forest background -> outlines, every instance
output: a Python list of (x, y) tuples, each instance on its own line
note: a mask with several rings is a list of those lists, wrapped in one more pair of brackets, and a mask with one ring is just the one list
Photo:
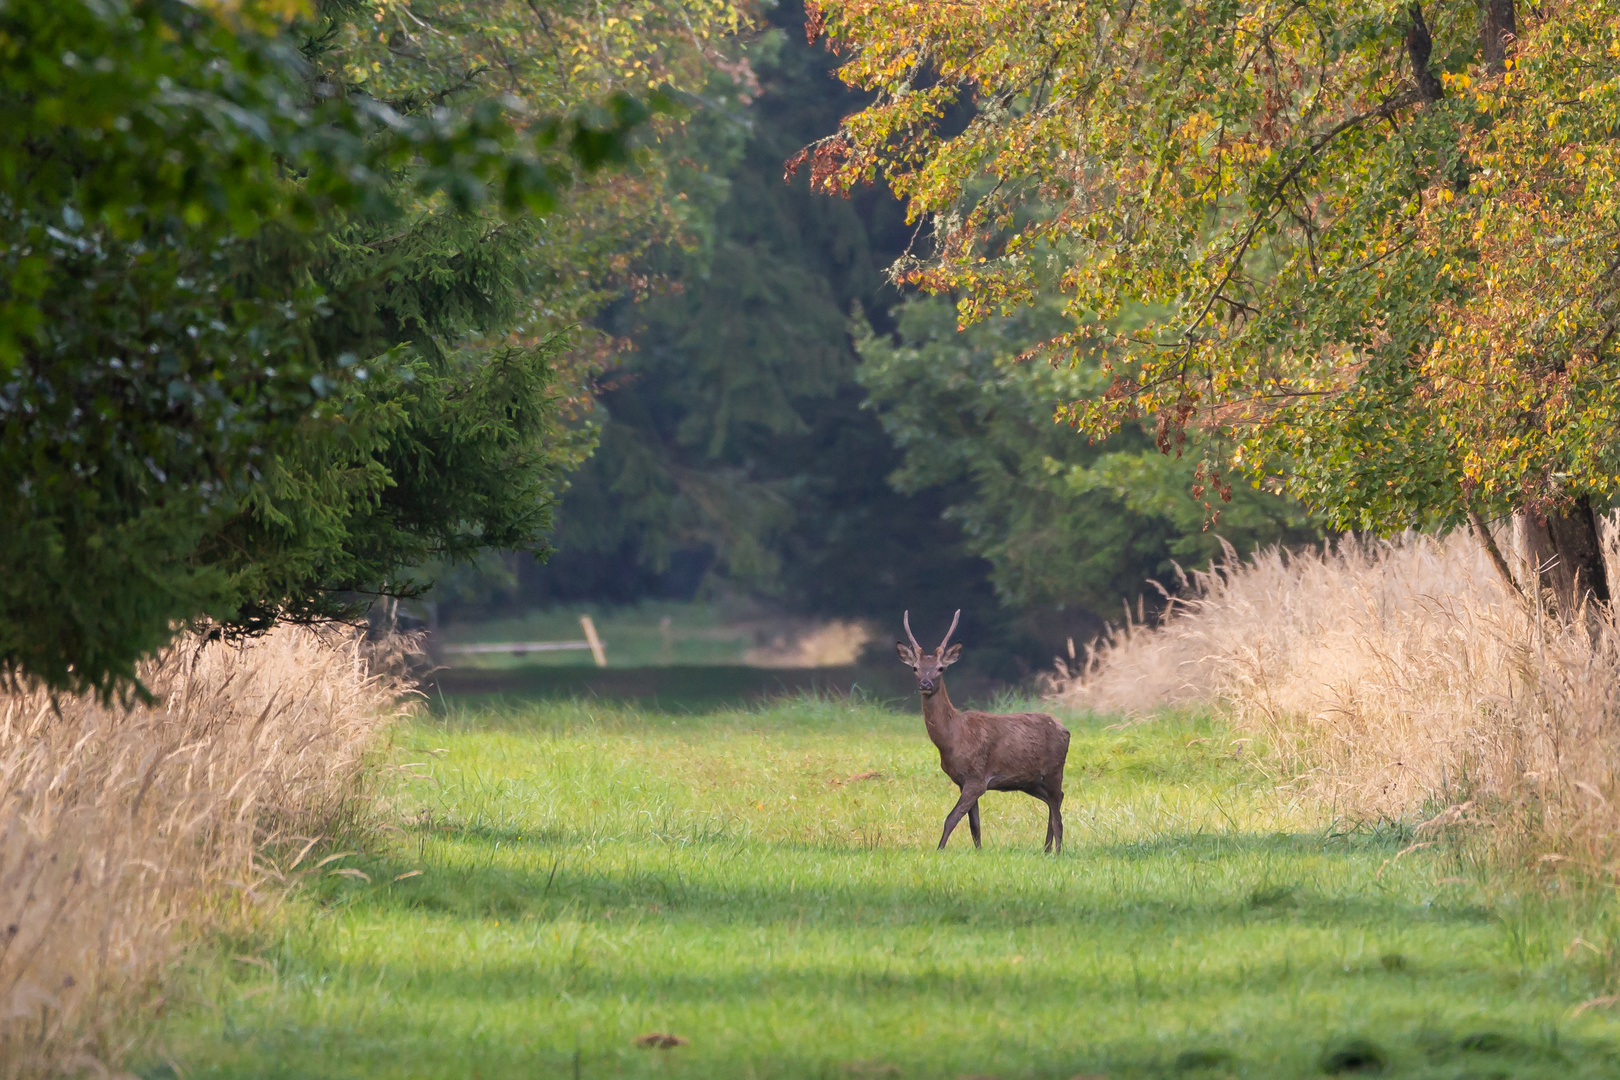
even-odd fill
[(472, 565), (447, 569), (420, 610), (439, 620), (475, 620), (557, 603), (746, 598), (792, 615), (893, 622), (904, 608), (937, 622), (962, 607), (980, 670), (1005, 679), (1028, 675), (1072, 639), (1087, 640), (1127, 602), (1159, 597), (1150, 580), (1175, 589), (1177, 567), (1205, 566), (1226, 541), (1238, 549), (1314, 539), (1320, 529), (1298, 502), (1244, 484), (1223, 504), (1197, 482), (1211, 448), (1198, 443), (1162, 455), (1144, 429), (1132, 428), (1099, 443), (1055, 420), (1061, 404), (1103, 392), (1098, 372), (1021, 358), (1027, 347), (1071, 327), (1056, 300), (959, 331), (951, 298), (911, 295), (894, 286), (888, 270), (917, 243), (917, 228), (883, 184), (830, 196), (784, 164), (870, 100), (837, 80), (838, 56), (807, 36), (802, 3), (763, 6), (739, 53), (755, 84), (739, 95), (729, 73), (715, 71), (700, 107), (663, 150), (683, 167), (670, 173), (672, 200), (691, 208), (680, 229), (651, 244), (633, 270), (640, 289), (609, 295), (590, 319), (605, 360), (586, 424), (600, 442), (566, 482), (549, 556), (492, 551)]
[[(1205, 483), (1226, 449), (1183, 440), (1168, 453), (1136, 423), (1097, 441), (1053, 423), (1059, 411), (1106, 388), (1087, 367), (1022, 359), (1034, 342), (1098, 331), (1051, 296), (958, 332), (950, 294), (901, 295), (886, 273), (918, 236), (881, 184), (829, 193), (787, 163), (873, 101), (837, 79), (802, 7), (741, 8), (714, 0), (605, 6), (329, 3), (202, 8), (150, 0), (130, 7), (16, 5), (0, 21), (0, 42), (17, 58), (0, 91), (21, 120), (0, 137), (6, 286), (0, 298), (0, 475), (16, 496), (0, 508), (0, 669), (70, 691), (139, 692), (134, 666), (188, 624), (234, 639), (278, 624), (356, 619), (379, 597), (420, 598), (432, 620), (461, 620), (557, 602), (750, 597), (790, 614), (888, 620), (905, 608), (932, 622), (962, 607), (983, 669), (1014, 678), (1100, 625), (1096, 614), (1220, 550), (1314, 535), (1304, 512), (1274, 493)], [(1142, 307), (1116, 312), (1111, 332), (1151, 313)]]
[[(1357, 12), (1203, 9), (1184, 40), (1088, 6), (1083, 34), (1052, 9), (921, 20), (880, 1), (752, 11), (711, 0), (604, 7), (345, 4), (192, 8), (155, 0), (128, 9), (8, 7), (0, 32), (13, 59), (0, 91), (21, 119), (0, 137), (6, 287), (0, 298), (0, 474), (15, 497), (0, 508), (0, 667), (69, 690), (130, 688), (135, 664), (188, 621), (231, 636), (358, 615), (377, 596), (417, 596), (437, 580), (436, 616), (576, 598), (750, 594), (798, 612), (887, 618), (909, 606), (930, 622), (958, 604), (1007, 665), (1096, 627), (1092, 614), (1218, 549), (1316, 534), (1288, 491), (1340, 528), (1445, 528), (1511, 517), (1533, 574), (1552, 573), (1561, 610), (1609, 597), (1597, 521), (1617, 481), (1603, 352), (1612, 335), (1610, 84), (1584, 87), (1583, 65), (1607, 63), (1601, 13), (1560, 6), (1522, 56), (1507, 0), (1436, 15), (1377, 3)], [(1512, 233), (1540, 253), (1531, 260), (1485, 242)], [(1549, 281), (1569, 296), (1534, 319)], [(1494, 567), (1525, 595), (1499, 550)]]

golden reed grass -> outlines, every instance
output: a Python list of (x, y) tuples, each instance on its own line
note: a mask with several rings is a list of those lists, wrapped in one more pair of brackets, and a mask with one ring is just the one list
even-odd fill
[(269, 846), (317, 836), (352, 818), (368, 751), (403, 705), (398, 681), (375, 673), (358, 636), (285, 627), (240, 647), (185, 638), (146, 665), (141, 675), (157, 704), (117, 708), (84, 697), (55, 701), (43, 692), (0, 693), (0, 1079), (104, 1071), (125, 1057), (162, 994), (161, 978), (186, 938), (211, 925), (228, 925), (251, 913), (271, 876), (261, 857)]
[(1373, 543), (1346, 538), (1322, 550), (1291, 554), (1273, 549), (1194, 575), (1158, 626), (1126, 625), (1094, 645), (1080, 669), (1059, 677), (1057, 691), (1074, 702), (1101, 711), (1143, 715), (1161, 707), (1206, 702), (1224, 710), (1239, 729), (1270, 744), (1274, 766), (1350, 818), (1407, 820), (1425, 828), (1474, 822), (1523, 855), (1576, 860), (1598, 869), (1620, 865), (1620, 635), (1608, 613), (1567, 624), (1507, 588), (1476, 537), (1457, 532), (1442, 539), (1418, 534)]

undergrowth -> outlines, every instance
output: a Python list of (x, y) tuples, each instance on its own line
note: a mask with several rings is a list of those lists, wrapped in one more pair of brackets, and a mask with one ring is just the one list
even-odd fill
[(367, 755), (402, 709), (397, 682), (374, 671), (359, 637), (287, 627), (239, 647), (186, 636), (140, 671), (156, 702), (123, 706), (20, 689), (0, 695), (0, 1076), (6, 1080), (117, 1068), (166, 1004), (167, 977), (185, 945), (216, 929), (248, 927), (275, 902), (287, 875), (267, 855), (294, 862), (298, 851), (355, 823)]
[(1564, 622), (1506, 587), (1477, 538), (1458, 532), (1442, 539), (1413, 533), (1383, 543), (1343, 539), (1329, 549), (1290, 554), (1272, 548), (1194, 575), (1161, 624), (1123, 627), (1090, 651), (1087, 662), (1058, 680), (1057, 692), (1072, 704), (1142, 715), (1169, 704), (1195, 702), (1220, 709), (1236, 728), (1268, 745), (1277, 782), (1293, 786), (1350, 819), (1407, 821), (1429, 843), (1442, 831), (1465, 833), (1496, 850), (1503, 871), (1612, 879), (1620, 864), (1620, 631), (1607, 610)]

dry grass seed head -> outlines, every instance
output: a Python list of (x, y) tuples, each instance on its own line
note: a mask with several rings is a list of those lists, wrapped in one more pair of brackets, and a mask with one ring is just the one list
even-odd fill
[(366, 753), (403, 705), (399, 680), (374, 673), (359, 635), (287, 627), (240, 646), (209, 645), (188, 636), (145, 665), (140, 674), (157, 699), (155, 705), (105, 706), (87, 697), (53, 701), (41, 690), (0, 693), (0, 1080), (55, 1073), (74, 1062), (116, 1064), (143, 1001), (157, 999), (159, 977), (176, 952), (176, 926), (239, 919), (250, 911), (263, 876), (256, 862), (265, 845), (290, 836), (326, 834), (357, 809), (356, 792)]
[(1410, 533), (1390, 541), (1363, 542), (1348, 537), (1325, 549), (1292, 554), (1271, 548), (1195, 575), (1159, 626), (1124, 626), (1090, 648), (1082, 671), (1056, 682), (1055, 691), (1075, 705), (1141, 717), (1166, 706), (1212, 702), (1225, 710), (1240, 730), (1269, 744), (1271, 766), (1350, 816), (1486, 829), (1496, 842), (1531, 858), (1552, 848), (1589, 867), (1620, 868), (1620, 812), (1616, 808), (1616, 764), (1620, 762), (1620, 636), (1609, 613), (1565, 623), (1520, 600), (1502, 581), (1477, 538), (1459, 532), (1443, 538)]

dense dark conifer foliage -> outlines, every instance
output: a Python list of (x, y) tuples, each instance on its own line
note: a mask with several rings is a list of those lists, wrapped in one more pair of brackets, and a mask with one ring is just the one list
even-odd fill
[(407, 588), (411, 566), (466, 556), (487, 545), (543, 548), (557, 476), (581, 457), (589, 439), (561, 423), (569, 387), (557, 368), (561, 342), (524, 313), (542, 296), (567, 294), (541, 272), (542, 226), (523, 211), (558, 212), (578, 175), (630, 157), (629, 137), (648, 110), (628, 95), (599, 86), (550, 113), (510, 108), (470, 84), (426, 85), (389, 106), (354, 84), (358, 67), (326, 57), (351, 20), (375, 37), (366, 5), (242, 4), (223, 10), (159, 0), (122, 5), (24, 0), (0, 8), (0, 178), (0, 675), (41, 678), (53, 688), (113, 693), (133, 686), (135, 663), (189, 621), (206, 620), (228, 633), (255, 631), (279, 619), (353, 615), (369, 593)]

